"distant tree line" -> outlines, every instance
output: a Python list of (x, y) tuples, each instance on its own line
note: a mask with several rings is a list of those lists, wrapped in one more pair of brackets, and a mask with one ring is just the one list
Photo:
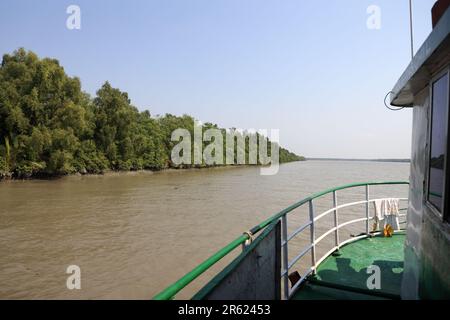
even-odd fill
[(307, 160), (322, 161), (345, 161), (364, 162), (391, 162), (406, 163), (410, 163), (410, 159), (365, 159), (345, 158), (309, 158), (309, 157), (305, 159)]
[[(174, 167), (170, 159), (172, 149), (176, 142), (171, 141), (171, 132), (179, 127), (193, 131), (195, 120), (189, 115), (177, 116), (167, 114), (163, 116), (152, 117), (149, 111), (140, 112), (131, 103), (127, 94), (113, 87), (107, 82), (98, 90), (94, 99), (81, 90), (80, 80), (76, 77), (69, 77), (57, 60), (49, 58), (40, 59), (32, 52), (20, 49), (11, 54), (4, 54), (0, 69), (0, 178), (8, 177), (21, 178), (61, 175), (77, 173), (102, 173), (108, 170), (158, 170)], [(304, 159), (280, 147), (280, 162), (298, 161)], [(211, 123), (204, 127), (218, 127)]]

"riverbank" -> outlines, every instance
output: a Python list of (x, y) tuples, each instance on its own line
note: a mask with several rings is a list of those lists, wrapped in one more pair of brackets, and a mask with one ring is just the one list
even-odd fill
[[(199, 125), (198, 121), (187, 114), (180, 116), (169, 114), (152, 116), (150, 111), (141, 109), (133, 105), (127, 93), (111, 86), (107, 81), (97, 90), (94, 97), (81, 90), (82, 86), (79, 78), (67, 75), (63, 67), (56, 59), (40, 58), (33, 52), (19, 49), (11, 54), (5, 54), (0, 65), (0, 80), (2, 88), (8, 88), (8, 95), (0, 95), (0, 105), (5, 106), (0, 111), (0, 177), (25, 179), (36, 178), (47, 179), (77, 173), (83, 174), (102, 173), (109, 170), (118, 171), (159, 170), (175, 166), (173, 162), (193, 164), (192, 157), (187, 157), (187, 152), (199, 152), (203, 155), (203, 149), (211, 159), (217, 154), (225, 154), (228, 147), (236, 149), (236, 154), (247, 159), (254, 158), (265, 145), (267, 154), (272, 141), (257, 132), (241, 131), (228, 128), (221, 128), (216, 124), (209, 122)], [(279, 151), (279, 163), (299, 160), (301, 157), (280, 146)], [(190, 138), (199, 133), (203, 136), (198, 144), (195, 139), (192, 146)], [(177, 156), (184, 155), (182, 161), (173, 160), (173, 150), (178, 150)], [(52, 74), (52, 77), (42, 77), (42, 74)], [(227, 141), (234, 141), (232, 146), (227, 146)], [(244, 146), (237, 145), (239, 141), (244, 141)], [(206, 136), (213, 134), (213, 141)], [(211, 165), (214, 161), (203, 160)], [(220, 137), (221, 144), (215, 141)], [(22, 70), (19, 74), (16, 70)]]
[(409, 163), (412, 161), (409, 159), (365, 159), (345, 158), (306, 158), (306, 160), (321, 161), (344, 161), (349, 162), (353, 161), (358, 162), (386, 162), (405, 163)]
[[(232, 169), (250, 167), (264, 167), (260, 165), (221, 165), (219, 166), (189, 166), (171, 167), (163, 168), (155, 170), (148, 169), (134, 170), (105, 170), (99, 173), (79, 172), (68, 174), (64, 174), (56, 175), (58, 174), (49, 175), (43, 174), (27, 176), (18, 177), (14, 177), (11, 173), (8, 175), (3, 175), (0, 172), (0, 184), (2, 181), (17, 180), (56, 180), (65, 177), (72, 177), (95, 176), (130, 176), (144, 173), (148, 174), (152, 174), (162, 172), (175, 172), (191, 170), (209, 170), (213, 169), (217, 170), (222, 169)], [(280, 165), (285, 164), (296, 162), (302, 162), (307, 160), (303, 159), (301, 160), (281, 162)]]

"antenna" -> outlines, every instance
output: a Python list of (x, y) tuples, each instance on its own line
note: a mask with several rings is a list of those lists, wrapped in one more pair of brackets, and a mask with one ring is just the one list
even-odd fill
[(412, 4), (412, 0), (409, 0), (409, 4), (410, 18), (410, 28), (411, 46), (411, 59), (413, 59), (414, 55), (414, 45), (413, 28), (413, 13)]

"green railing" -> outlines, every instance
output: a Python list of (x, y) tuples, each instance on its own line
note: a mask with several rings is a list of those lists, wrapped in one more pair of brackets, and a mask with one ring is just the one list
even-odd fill
[(231, 252), (238, 247), (242, 245), (254, 235), (256, 234), (273, 222), (282, 218), (292, 211), (316, 199), (328, 194), (341, 190), (357, 187), (364, 187), (380, 185), (406, 185), (410, 182), (402, 181), (394, 181), (390, 182), (372, 182), (348, 184), (326, 190), (312, 195), (296, 203), (274, 215), (253, 228), (248, 232), (240, 236), (196, 267), (191, 271), (177, 281), (152, 298), (155, 300), (170, 300), (180, 291), (198, 277)]

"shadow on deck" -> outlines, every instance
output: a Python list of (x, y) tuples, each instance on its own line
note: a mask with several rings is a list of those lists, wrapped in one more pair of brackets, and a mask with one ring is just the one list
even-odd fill
[[(400, 233), (390, 238), (386, 238), (381, 236), (359, 240), (349, 244), (340, 249), (340, 256), (330, 256), (321, 263), (317, 270), (317, 275), (308, 279), (291, 299), (296, 300), (345, 300), (400, 299), (400, 293), (403, 270), (403, 266), (404, 254), (403, 250), (405, 235)], [(373, 272), (368, 273), (369, 266), (378, 266), (380, 271), (380, 289), (368, 289), (367, 283)]]

